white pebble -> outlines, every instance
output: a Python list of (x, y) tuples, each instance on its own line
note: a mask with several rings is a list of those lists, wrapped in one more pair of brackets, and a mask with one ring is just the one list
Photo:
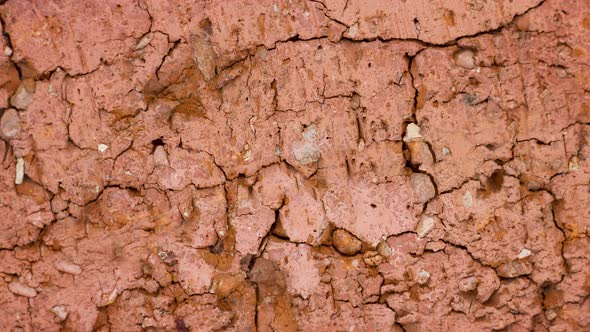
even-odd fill
[(411, 141), (421, 139), (422, 137), (421, 132), (420, 134), (421, 129), (419, 126), (414, 123), (409, 123), (407, 126), (406, 130), (406, 134), (403, 139), (405, 141)]
[(13, 54), (13, 50), (8, 46), (6, 46), (4, 50), (5, 55), (7, 56), (11, 56)]
[(468, 191), (466, 191), (463, 197), (463, 204), (466, 208), (470, 208), (473, 204), (473, 198), (470, 192)]
[(456, 64), (461, 67), (468, 69), (471, 69), (475, 67), (475, 64), (474, 55), (473, 51), (465, 49), (456, 54)]
[(366, 144), (365, 146), (365, 141), (361, 138), (358, 143), (358, 151), (360, 152), (364, 151)]
[(358, 31), (358, 23), (355, 23), (355, 24), (349, 27), (348, 31), (348, 35), (353, 38), (355, 37)]
[(51, 310), (58, 318), (60, 321), (64, 321), (67, 317), (69, 313), (68, 313), (63, 305), (57, 305), (53, 307), (52, 306)]
[(118, 295), (118, 290), (116, 289), (114, 289), (109, 296), (107, 300), (107, 301), (109, 304), (114, 302)]
[(310, 125), (304, 133), (302, 134), (304, 138), (308, 141), (312, 141), (312, 140), (317, 134), (317, 130), (315, 126), (316, 125)]
[(247, 150), (243, 153), (243, 157), (242, 155), (244, 161), (248, 161), (252, 158), (252, 154), (251, 150)]
[(79, 265), (65, 261), (59, 261), (55, 263), (54, 262), (54, 267), (59, 271), (70, 274), (77, 275), (81, 273), (82, 271), (81, 267)]
[(153, 157), (155, 166), (169, 166), (169, 163), (167, 154), (163, 146), (160, 145), (155, 148)]
[(552, 309), (545, 311), (545, 317), (550, 321), (555, 320), (553, 319), (557, 318), (557, 313)]
[(421, 285), (423, 285), (427, 283), (430, 277), (431, 276), (429, 272), (424, 270), (421, 270), (418, 274), (416, 278), (416, 282)]
[(108, 148), (108, 146), (104, 144), (98, 144), (97, 149), (98, 147), (98, 151), (102, 153), (106, 151)]
[(416, 232), (419, 238), (423, 238), (432, 230), (434, 226), (436, 221), (435, 217), (424, 215), (418, 223), (416, 227)]
[(101, 296), (101, 303), (97, 306), (102, 307), (112, 304), (117, 298), (119, 294), (118, 295), (118, 291), (115, 287), (111, 293), (107, 295), (108, 294), (102, 293)]
[(525, 248), (523, 248), (519, 253), (517, 257), (519, 259), (523, 259), (530, 256), (531, 255), (531, 251)]
[(14, 281), (8, 284), (8, 286), (9, 290), (13, 293), (17, 295), (26, 297), (31, 298), (36, 296), (37, 295), (37, 291), (33, 288), (24, 285), (17, 281)]
[(136, 46), (135, 50), (140, 50), (144, 48), (148, 45), (149, 45), (153, 38), (153, 34), (151, 33), (147, 33), (146, 35), (141, 38)]
[(22, 184), (23, 183), (24, 175), (24, 166), (25, 166), (23, 158), (18, 158), (17, 160), (16, 167), (15, 184), (18, 185)]

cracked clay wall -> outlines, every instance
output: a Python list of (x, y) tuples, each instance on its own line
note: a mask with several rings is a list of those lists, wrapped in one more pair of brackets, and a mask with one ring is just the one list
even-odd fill
[(214, 0), (1, 0), (0, 11), (0, 331), (590, 331), (590, 2), (586, 0), (244, 0), (228, 1)]

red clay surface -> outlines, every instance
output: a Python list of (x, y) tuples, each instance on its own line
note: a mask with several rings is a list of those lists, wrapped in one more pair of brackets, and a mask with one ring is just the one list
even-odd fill
[(7, 0), (0, 5), (0, 321), (1, 331), (444, 331), (589, 331), (590, 325), (590, 0), (364, 0), (238, 0), (234, 1), (142, 0)]

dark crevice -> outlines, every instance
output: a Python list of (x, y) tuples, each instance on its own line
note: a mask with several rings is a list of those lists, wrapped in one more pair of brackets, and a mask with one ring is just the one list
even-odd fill
[[(411, 123), (418, 125), (418, 122), (416, 114), (418, 107), (419, 92), (416, 86), (413, 70), (415, 59), (423, 50), (419, 50), (416, 54), (412, 55), (406, 54), (405, 56), (407, 63), (407, 71), (410, 76), (410, 82), (413, 89), (414, 93), (410, 117), (404, 120), (402, 124), (402, 137), (406, 137), (408, 125)], [(405, 162), (405, 168), (409, 170), (413, 173), (419, 173), (427, 175), (430, 179), (433, 185), (435, 191), (435, 195), (431, 200), (436, 198), (439, 194), (437, 183), (435, 180), (434, 176), (425, 171), (420, 169), (420, 165), (414, 164), (412, 163), (410, 155), (410, 148), (408, 144), (409, 143), (402, 139), (402, 152)], [(431, 144), (424, 140), (420, 142), (426, 143), (434, 159), (436, 155), (432, 149)], [(423, 205), (423, 212), (426, 210), (428, 202)]]
[(162, 146), (166, 144), (163, 141), (163, 137), (160, 137), (160, 138), (152, 140), (152, 145), (155, 146)]
[(162, 66), (168, 57), (170, 57), (172, 53), (178, 46), (181, 42), (180, 40), (175, 40), (177, 41), (171, 42), (173, 43), (170, 47), (165, 55), (163, 56), (161, 61), (155, 70), (155, 75), (158, 80), (160, 80), (159, 73)]

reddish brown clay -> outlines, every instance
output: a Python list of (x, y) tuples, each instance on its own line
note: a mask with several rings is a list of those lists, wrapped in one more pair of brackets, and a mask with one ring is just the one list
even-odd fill
[(173, 0), (39, 1), (0, 0), (0, 309), (0, 331), (14, 331), (586, 331), (590, 329), (590, 1), (569, 0), (446, 0), (442, 1), (248, 0), (226, 1)]

